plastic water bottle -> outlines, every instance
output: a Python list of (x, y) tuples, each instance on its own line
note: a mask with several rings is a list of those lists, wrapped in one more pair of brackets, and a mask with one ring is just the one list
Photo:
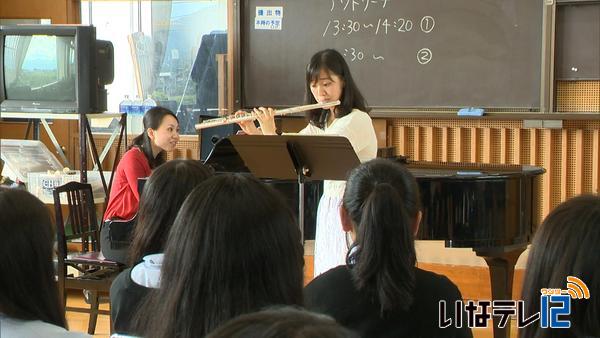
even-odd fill
[(153, 100), (149, 95), (148, 98), (143, 101), (143, 110), (144, 114), (150, 109), (153, 107), (157, 106), (157, 104), (155, 100)]
[(144, 114), (143, 105), (142, 99), (138, 96), (136, 94), (135, 100), (133, 100), (132, 105), (132, 114), (135, 115), (142, 115)]
[(122, 113), (127, 113), (127, 134), (134, 134), (134, 130), (133, 128), (134, 124), (133, 109), (133, 102), (130, 100), (128, 95), (125, 95), (125, 99), (120, 102), (119, 105), (119, 111)]
[(128, 95), (125, 95), (125, 98), (119, 104), (119, 112), (129, 114), (131, 111), (132, 101), (130, 100)]
[(143, 126), (143, 116), (144, 114), (142, 104), (142, 100), (137, 96), (132, 102), (132, 103), (128, 120), (128, 124), (129, 128), (131, 134), (137, 135), (142, 133), (144, 129)]

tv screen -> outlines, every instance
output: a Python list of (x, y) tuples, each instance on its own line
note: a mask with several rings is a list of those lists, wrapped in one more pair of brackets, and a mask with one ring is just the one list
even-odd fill
[(41, 101), (51, 98), (56, 101), (68, 102), (76, 100), (76, 82), (77, 66), (75, 58), (75, 41), (73, 36), (63, 36), (41, 35), (27, 36), (7, 35), (4, 42), (4, 68), (6, 99), (13, 100), (30, 100)]
[(96, 39), (95, 28), (91, 26), (73, 25), (26, 25), (24, 26), (0, 26), (0, 111), (59, 113), (82, 113), (101, 112), (106, 110), (106, 92), (104, 85), (113, 82), (113, 58), (112, 43)]

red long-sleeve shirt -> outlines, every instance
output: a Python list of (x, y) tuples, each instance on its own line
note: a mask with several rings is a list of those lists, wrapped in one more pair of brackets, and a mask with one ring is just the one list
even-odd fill
[(139, 208), (138, 178), (148, 177), (151, 173), (151, 169), (147, 159), (143, 152), (138, 147), (133, 147), (124, 154), (117, 167), (111, 190), (108, 204), (103, 219), (106, 220), (113, 219), (130, 220), (135, 216)]

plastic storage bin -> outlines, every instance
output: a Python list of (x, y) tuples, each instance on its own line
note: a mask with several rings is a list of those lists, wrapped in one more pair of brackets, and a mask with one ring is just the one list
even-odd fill
[[(26, 176), (28, 177), (27, 190), (31, 193), (39, 198), (43, 202), (49, 204), (54, 203), (53, 194), (53, 189), (57, 187), (72, 181), (79, 181), (80, 175), (78, 171), (71, 171), (67, 173), (55, 174), (49, 174), (45, 172), (39, 173), (30, 173)], [(100, 203), (104, 201), (105, 195), (101, 179), (98, 171), (87, 171), (88, 183), (92, 185), (93, 194), (95, 203)], [(104, 173), (107, 186), (110, 179), (110, 171)], [(61, 200), (66, 201), (66, 197), (61, 196)]]

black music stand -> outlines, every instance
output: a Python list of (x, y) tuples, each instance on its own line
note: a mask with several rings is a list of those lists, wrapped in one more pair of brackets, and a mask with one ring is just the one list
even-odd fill
[[(299, 188), (298, 220), (303, 242), (304, 234), (304, 182), (315, 180), (345, 180), (350, 171), (361, 163), (347, 138), (339, 136), (328, 136), (298, 135), (234, 135), (223, 139), (216, 144), (205, 163), (213, 166), (219, 171), (239, 171), (245, 167), (257, 178), (262, 178), (297, 180)], [(226, 170), (228, 166), (233, 170)], [(228, 165), (224, 165), (226, 161)]]

